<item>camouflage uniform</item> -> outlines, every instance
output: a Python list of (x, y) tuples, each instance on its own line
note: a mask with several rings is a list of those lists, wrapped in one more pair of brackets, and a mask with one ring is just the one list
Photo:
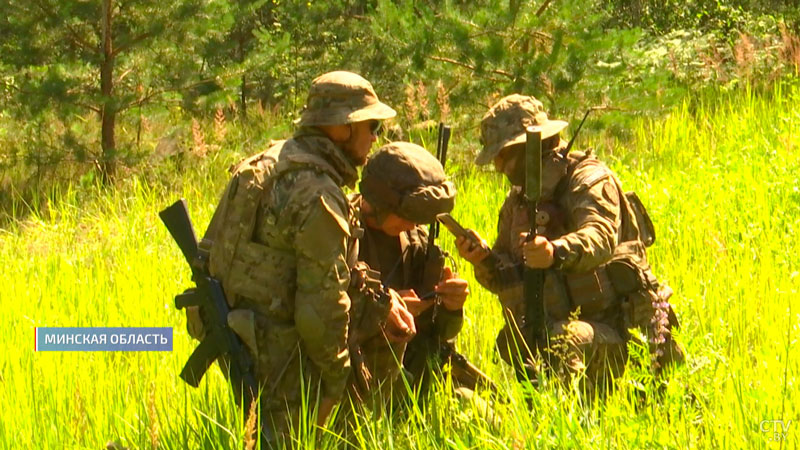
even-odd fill
[[(262, 386), (261, 410), (265, 426), (273, 431), (275, 439), (286, 439), (293, 422), (296, 427), (304, 402), (320, 397), (341, 398), (351, 371), (349, 327), (353, 311), (365, 312), (348, 293), (357, 247), (354, 237), (353, 215), (341, 186), (354, 187), (359, 173), (348, 155), (315, 126), (350, 123), (370, 119), (387, 119), (395, 114), (391, 108), (379, 102), (370, 84), (358, 75), (346, 72), (331, 72), (315, 79), (310, 90), (307, 108), (299, 121), (299, 128), (291, 139), (274, 144), (266, 151), (246, 159), (237, 166), (205, 236), (213, 242), (209, 263), (210, 273), (221, 281), (232, 311), (228, 322), (255, 355), (257, 379)], [(385, 316), (389, 309), (374, 304), (373, 314)]]
[[(648, 265), (645, 252), (643, 223), (614, 173), (590, 153), (577, 152), (565, 153), (566, 142), (560, 141), (556, 148), (543, 154), (543, 195), (537, 218), (537, 231), (553, 243), (557, 253), (553, 266), (545, 271), (544, 302), (551, 346), (560, 342), (560, 350), (551, 349), (557, 358), (549, 358), (552, 365), (566, 373), (586, 373), (587, 387), (606, 383), (623, 371), (627, 353), (626, 341), (631, 338), (628, 328), (640, 327), (650, 339), (660, 365), (683, 357), (682, 351), (671, 338), (667, 316), (675, 317), (667, 301), (671, 292), (667, 286), (658, 284)], [(520, 186), (512, 186), (499, 214), (497, 239), (492, 248), (496, 257), (484, 259), (475, 269), (478, 282), (498, 295), (511, 324), (522, 324), (525, 310), (522, 282), (523, 255), (520, 234), (530, 231), (529, 212)], [(484, 148), (476, 162), (482, 164), (489, 162), (505, 148), (512, 145), (525, 145), (525, 126), (537, 125), (541, 127), (543, 140), (559, 133), (567, 123), (548, 120), (541, 103), (531, 97), (513, 95), (503, 99), (484, 116), (481, 126)], [(498, 338), (498, 347), (505, 361), (516, 365), (514, 334), (507, 323)], [(643, 279), (641, 285), (623, 287), (625, 271), (620, 278), (619, 264), (631, 262), (632, 272)], [(541, 343), (528, 343), (532, 349)]]
[[(426, 150), (414, 144), (398, 142), (383, 147), (372, 155), (364, 169), (360, 187), (362, 194), (351, 195), (351, 203), (358, 209), (364, 198), (376, 212), (378, 222), (382, 221), (389, 212), (417, 224), (432, 223), (438, 213), (450, 212), (456, 192), (454, 185), (448, 181), (440, 163)], [(443, 268), (444, 252), (436, 245), (428, 255), (428, 234), (423, 226), (417, 225), (413, 230), (403, 232), (398, 236), (391, 236), (378, 229), (366, 226), (364, 236), (360, 241), (359, 258), (381, 273), (381, 280), (385, 285), (398, 291), (412, 289), (421, 297), (433, 292), (440, 279)], [(429, 360), (437, 355), (442, 344), (455, 338), (463, 325), (463, 310), (451, 311), (440, 304), (436, 304), (415, 317), (417, 335), (408, 343), (404, 356), (380, 339), (374, 339), (365, 343), (363, 348), (373, 370), (378, 372), (397, 371), (397, 355), (402, 358), (403, 366), (415, 389), (427, 387)], [(395, 388), (402, 392), (406, 389), (398, 384)]]

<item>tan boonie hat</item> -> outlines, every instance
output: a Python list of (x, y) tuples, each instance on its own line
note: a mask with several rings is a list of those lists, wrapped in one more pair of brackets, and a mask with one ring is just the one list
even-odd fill
[(393, 213), (407, 220), (420, 224), (434, 222), (437, 214), (448, 212), (452, 210), (456, 193), (455, 185), (449, 180), (438, 160), (424, 148), (412, 143), (402, 142), (395, 142), (383, 146), (370, 156), (363, 170), (360, 185), (360, 191), (364, 199), (377, 210), (380, 222), (384, 221), (386, 213)]
[(557, 134), (567, 126), (567, 122), (559, 120), (549, 120), (541, 102), (530, 96), (512, 94), (502, 99), (492, 107), (484, 116), (481, 122), (481, 142), (484, 147), (474, 162), (480, 166), (490, 162), (507, 146), (525, 142), (525, 129), (529, 126), (539, 126), (542, 131), (542, 140)]
[(313, 80), (310, 88), (305, 107), (300, 118), (295, 122), (301, 126), (341, 125), (369, 120), (384, 120), (396, 116), (396, 111), (384, 103), (380, 102), (371, 84), (364, 78), (354, 73), (345, 71), (334, 71), (322, 75)]

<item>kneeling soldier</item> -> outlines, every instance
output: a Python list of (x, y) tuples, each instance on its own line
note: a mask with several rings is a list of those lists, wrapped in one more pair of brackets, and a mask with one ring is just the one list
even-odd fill
[[(453, 208), (456, 188), (448, 179), (439, 161), (423, 148), (412, 143), (396, 142), (382, 147), (370, 157), (363, 171), (359, 194), (351, 195), (351, 203), (360, 214), (365, 233), (360, 240), (359, 258), (381, 273), (382, 283), (402, 294), (409, 310), (414, 315), (417, 334), (408, 344), (404, 356), (398, 352), (398, 346), (387, 347), (385, 341), (375, 340), (362, 346), (367, 361), (377, 373), (399, 369), (397, 363), (400, 359), (413, 388), (421, 395), (430, 385), (431, 364), (445, 352), (452, 351), (452, 342), (461, 329), (463, 321), (463, 307), (469, 293), (467, 281), (457, 276), (450, 267), (446, 267), (443, 251), (436, 245), (429, 246), (427, 230), (421, 225), (434, 222), (437, 214), (448, 212)], [(406, 390), (401, 383), (395, 383), (394, 390)]]
[[(498, 236), (491, 250), (476, 233), (473, 240), (461, 238), (456, 242), (459, 253), (474, 265), (477, 281), (498, 295), (505, 312), (506, 325), (498, 337), (498, 347), (504, 360), (514, 366), (521, 378), (535, 375), (537, 368), (529, 357), (538, 353), (566, 375), (581, 375), (587, 389), (601, 387), (623, 371), (627, 353), (627, 341), (632, 338), (629, 329), (639, 328), (649, 339), (657, 367), (683, 359), (683, 352), (672, 337), (671, 330), (677, 321), (668, 300), (672, 291), (654, 277), (647, 260), (645, 247), (651, 244), (655, 235), (645, 210), (634, 193), (624, 193), (620, 182), (608, 167), (588, 152), (568, 152), (567, 143), (558, 136), (568, 123), (548, 119), (541, 102), (532, 97), (513, 94), (502, 99), (487, 112), (481, 123), (481, 141), (484, 147), (475, 161), (479, 166), (493, 161), (495, 169), (507, 177), (512, 187), (499, 213)], [(535, 125), (542, 133), (542, 187), (536, 220), (537, 236), (529, 241), (526, 234), (531, 228), (529, 206), (524, 199), (526, 128)], [(545, 271), (543, 295), (546, 330), (530, 330), (531, 321), (527, 320), (522, 275), (523, 265)], [(531, 338), (545, 335), (550, 339)], [(559, 351), (552, 345), (559, 342)]]

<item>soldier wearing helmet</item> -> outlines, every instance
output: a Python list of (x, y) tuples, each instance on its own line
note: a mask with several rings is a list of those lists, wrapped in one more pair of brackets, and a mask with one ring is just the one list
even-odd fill
[[(211, 274), (221, 281), (232, 311), (227, 320), (254, 355), (256, 376), (263, 390), (261, 401), (262, 421), (269, 444), (287, 443), (290, 432), (305, 411), (322, 426), (334, 405), (341, 399), (351, 373), (352, 323), (364, 323), (353, 314), (368, 314), (373, 321), (386, 325), (381, 329), (390, 340), (403, 343), (414, 335), (414, 320), (394, 291), (383, 291), (372, 297), (357, 297), (351, 284), (356, 263), (358, 230), (342, 186), (354, 187), (358, 177), (357, 167), (365, 163), (381, 120), (392, 118), (397, 113), (379, 100), (369, 81), (354, 73), (338, 71), (324, 74), (312, 81), (307, 103), (291, 139), (275, 143), (270, 148), (239, 163), (204, 236), (213, 242), (208, 263)], [(311, 403), (307, 409), (302, 405), (303, 400)]]
[[(676, 319), (667, 300), (671, 294), (669, 287), (657, 281), (647, 262), (645, 247), (654, 235), (643, 207), (637, 208), (610, 169), (589, 152), (566, 152), (567, 143), (559, 137), (567, 122), (548, 119), (541, 102), (530, 96), (511, 95), (502, 99), (487, 112), (481, 123), (482, 150), (475, 161), (480, 165), (492, 162), (496, 170), (504, 174), (512, 186), (499, 214), (497, 239), (491, 248), (475, 233), (479, 246), (462, 237), (456, 244), (460, 254), (474, 265), (477, 281), (498, 295), (506, 315), (506, 325), (498, 337), (498, 348), (504, 360), (515, 367), (519, 377), (529, 377), (540, 367), (526, 357), (527, 348), (547, 361), (549, 366), (565, 376), (579, 375), (588, 390), (604, 386), (623, 371), (631, 328), (639, 327), (649, 339), (655, 362), (659, 367), (683, 357), (683, 352), (670, 335)], [(545, 271), (544, 298), (546, 324), (550, 344), (561, 343), (559, 351), (543, 351), (544, 342), (518, 342), (525, 336), (533, 335), (513, 328), (526, 325), (521, 273), (522, 264)], [(530, 228), (528, 206), (524, 200), (525, 172), (525, 128), (538, 125), (542, 132), (542, 200), (538, 204), (537, 229), (539, 235), (527, 242), (526, 234)]]
[[(441, 345), (453, 340), (461, 329), (463, 321), (463, 306), (469, 293), (467, 281), (457, 276), (450, 267), (444, 267), (443, 251), (436, 245), (429, 249), (427, 232), (423, 226), (435, 222), (437, 214), (452, 211), (456, 192), (455, 186), (447, 177), (439, 161), (421, 146), (404, 142), (395, 142), (382, 147), (371, 156), (364, 168), (360, 185), (360, 194), (351, 195), (351, 204), (359, 213), (366, 232), (360, 240), (359, 258), (380, 272), (381, 282), (402, 294), (405, 302), (415, 318), (417, 334), (408, 344), (404, 356), (397, 346), (387, 347), (384, 340), (374, 339), (362, 345), (368, 365), (385, 380), (392, 380), (391, 372), (396, 372), (400, 360), (413, 388), (421, 392), (428, 387), (430, 379), (429, 363), (439, 352)], [(398, 383), (394, 390), (404, 392), (405, 388)]]

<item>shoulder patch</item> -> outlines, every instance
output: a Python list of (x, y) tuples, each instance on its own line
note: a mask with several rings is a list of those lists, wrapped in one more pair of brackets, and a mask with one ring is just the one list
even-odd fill
[(615, 207), (619, 207), (620, 201), (619, 194), (616, 187), (612, 181), (606, 181), (603, 186), (603, 198)]

